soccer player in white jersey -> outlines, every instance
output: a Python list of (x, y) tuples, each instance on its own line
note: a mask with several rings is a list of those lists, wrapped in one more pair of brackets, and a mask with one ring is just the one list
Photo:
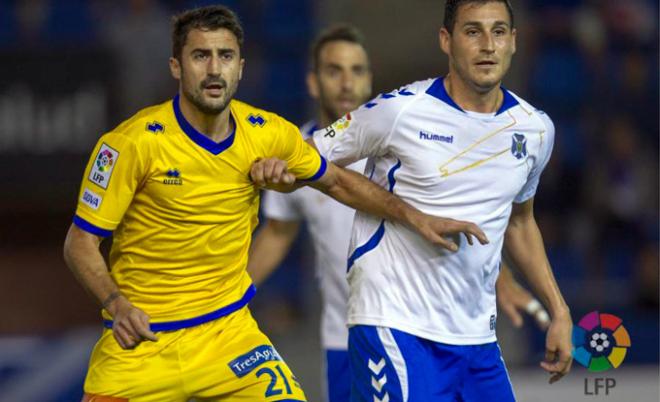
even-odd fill
[[(484, 246), (468, 247), (462, 236), (453, 236), (453, 252), (436, 247), (401, 225), (360, 213), (356, 214), (348, 263), (350, 288), (348, 317), (349, 349), (353, 379), (351, 401), (511, 401), (515, 399), (495, 338), (495, 284), (499, 271), (502, 247), (535, 289), (552, 317), (547, 335), (545, 360), (540, 365), (551, 374), (551, 384), (569, 372), (571, 364), (571, 315), (553, 276), (533, 213), (533, 200), (542, 171), (549, 160), (554, 140), (554, 127), (548, 116), (500, 86), (516, 48), (512, 9), (506, 0), (447, 0), (444, 25), (440, 32), (440, 46), (449, 58), (449, 73), (444, 77), (420, 81), (376, 98), (323, 130), (315, 132), (313, 141), (322, 155), (341, 166), (368, 157), (367, 174), (374, 181), (425, 213), (475, 221), (491, 240)], [(273, 169), (271, 160), (253, 164), (252, 173), (269, 182), (280, 169)]]
[[(333, 402), (350, 400), (350, 377), (346, 321), (348, 285), (345, 279), (348, 242), (354, 211), (311, 189), (304, 188), (290, 194), (266, 191), (263, 201), (263, 212), (267, 219), (262, 230), (256, 236), (251, 250), (248, 270), (257, 284), (263, 281), (282, 260), (290, 248), (299, 230), (299, 222), (304, 219), (308, 223), (316, 255), (316, 265), (323, 301), (323, 311), (321, 327), (321, 340), (324, 351), (326, 400)], [(325, 127), (342, 115), (354, 109), (370, 95), (371, 81), (368, 57), (364, 47), (361, 34), (351, 27), (337, 26), (322, 33), (312, 48), (312, 69), (307, 79), (309, 92), (319, 102), (319, 118), (304, 125), (300, 130), (306, 138), (319, 127)], [(500, 276), (497, 283), (499, 304), (516, 325), (520, 325), (521, 319), (517, 309), (529, 311), (541, 326), (545, 326), (544, 311), (532, 296), (519, 286), (507, 270), (507, 275)], [(348, 166), (360, 172), (364, 171), (364, 159)]]

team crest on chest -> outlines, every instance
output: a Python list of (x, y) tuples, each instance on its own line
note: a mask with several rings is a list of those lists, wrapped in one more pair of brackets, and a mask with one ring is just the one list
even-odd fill
[(511, 152), (517, 159), (521, 159), (527, 156), (527, 141), (526, 137), (522, 134), (514, 133), (512, 137), (512, 141)]

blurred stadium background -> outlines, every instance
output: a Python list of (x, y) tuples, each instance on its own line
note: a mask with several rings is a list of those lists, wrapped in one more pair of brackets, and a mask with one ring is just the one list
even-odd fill
[[(514, 0), (519, 47), (505, 85), (551, 115), (557, 128), (557, 141), (551, 165), (544, 175), (537, 199), (537, 214), (554, 270), (576, 321), (593, 309), (621, 316), (633, 342), (622, 367), (596, 376), (575, 365), (570, 377), (550, 387), (537, 363), (542, 359), (544, 335), (528, 322), (522, 331), (513, 330), (505, 318), (499, 320), (499, 336), (520, 401), (658, 401), (659, 288), (658, 131), (658, 4), (651, 0)], [(99, 136), (144, 106), (173, 97), (177, 84), (169, 76), (167, 61), (170, 51), (169, 16), (176, 11), (211, 1), (101, 0), (0, 0), (0, 281), (0, 402), (69, 402), (79, 400), (88, 355), (101, 329), (98, 309), (66, 269), (60, 248), (74, 211), (80, 178), (90, 150)], [(304, 86), (308, 45), (320, 28), (339, 21), (354, 23), (365, 32), (375, 75), (375, 94), (415, 80), (444, 74), (447, 66), (436, 42), (445, 2), (438, 0), (331, 0), (238, 0), (222, 2), (239, 12), (246, 29), (246, 70), (237, 97), (302, 124), (315, 113)], [(262, 287), (252, 306), (259, 321), (299, 377), (311, 401), (320, 401), (318, 322), (319, 301), (305, 235), (277, 274)], [(614, 377), (618, 385), (607, 395), (585, 396), (585, 378)]]

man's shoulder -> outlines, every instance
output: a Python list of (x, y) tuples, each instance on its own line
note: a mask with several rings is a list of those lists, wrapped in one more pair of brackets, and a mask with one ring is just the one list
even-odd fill
[(392, 106), (400, 108), (424, 95), (428, 89), (433, 83), (435, 79), (429, 79), (425, 80), (419, 81), (404, 85), (396, 89), (389, 92), (379, 94), (379, 95), (362, 106), (369, 108), (374, 108), (381, 105), (388, 106)]
[(156, 137), (167, 132), (168, 128), (172, 128), (176, 125), (176, 121), (173, 117), (172, 99), (160, 104), (147, 107), (141, 110), (109, 132), (110, 135), (120, 136), (133, 141), (139, 141), (143, 139), (152, 138)]
[(292, 124), (285, 119), (277, 114), (239, 100), (233, 99), (231, 102), (230, 106), (233, 116), (240, 124), (244, 124), (248, 127), (261, 128), (271, 128), (285, 124)]
[(360, 110), (368, 111), (372, 119), (390, 121), (397, 118), (403, 112), (418, 100), (424, 98), (428, 89), (432, 84), (435, 79), (428, 79), (426, 80), (418, 81), (404, 85), (394, 90), (380, 94), (360, 107)]
[(544, 130), (554, 130), (554, 126), (552, 120), (548, 114), (544, 111), (536, 107), (513, 92), (507, 90), (508, 93), (518, 102), (519, 106), (525, 113), (533, 124), (535, 123), (540, 125)]

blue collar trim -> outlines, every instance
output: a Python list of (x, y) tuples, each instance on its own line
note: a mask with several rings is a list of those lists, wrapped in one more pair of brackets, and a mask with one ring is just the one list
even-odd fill
[(230, 124), (233, 123), (234, 128), (228, 137), (217, 143), (193, 127), (185, 118), (180, 108), (179, 101), (179, 93), (173, 98), (173, 107), (175, 116), (180, 127), (189, 138), (198, 145), (214, 155), (217, 155), (230, 147), (234, 142), (237, 125), (233, 116), (230, 110)]
[[(461, 112), (465, 113), (465, 111), (457, 104), (454, 101), (448, 94), (444, 85), (444, 77), (440, 77), (435, 80), (431, 86), (427, 89), (426, 93), (440, 100)], [(513, 107), (519, 104), (518, 100), (514, 97), (503, 87), (500, 87), (503, 93), (503, 101), (501, 106), (497, 112), (496, 116), (503, 113)]]
[(512, 95), (511, 96), (510, 92), (503, 87), (501, 87), (501, 89), (503, 93), (503, 99), (502, 104), (496, 114), (497, 115), (501, 114), (510, 109), (518, 105), (519, 105), (519, 101)]

